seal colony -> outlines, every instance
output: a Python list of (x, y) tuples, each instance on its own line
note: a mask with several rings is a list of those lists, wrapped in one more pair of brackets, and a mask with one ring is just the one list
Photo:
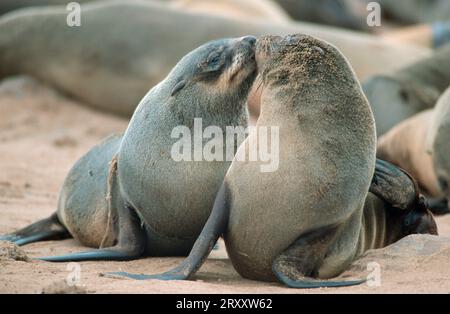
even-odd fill
[(145, 254), (154, 256), (187, 255), (207, 219), (212, 208), (215, 196), (230, 163), (225, 161), (176, 162), (171, 157), (172, 139), (171, 132), (174, 127), (182, 125), (192, 127), (194, 118), (202, 118), (205, 126), (211, 125), (223, 128), (227, 126), (247, 126), (246, 98), (256, 74), (256, 64), (254, 56), (255, 37), (249, 36), (240, 38), (216, 40), (203, 45), (183, 57), (163, 81), (149, 91), (140, 103), (124, 134), (110, 137), (95, 147), (76, 163), (66, 178), (60, 195), (56, 214), (0, 239), (12, 241), (19, 245), (42, 240), (72, 236), (86, 246), (97, 247), (102, 249), (63, 256), (41, 258), (50, 261), (101, 260), (124, 260), (136, 258)]
[(435, 51), (432, 56), (428, 57), (402, 69), (396, 73), (383, 75), (376, 75), (364, 81), (363, 85), (363, 89), (373, 110), (377, 126), (377, 132), (379, 136), (384, 134), (397, 124), (421, 111), (433, 108), (438, 98), (450, 84), (450, 64), (448, 61), (450, 57), (450, 44)]
[(270, 34), (285, 35), (291, 33), (307, 33), (324, 39), (336, 45), (350, 59), (360, 79), (387, 69), (395, 69), (429, 55), (430, 50), (412, 46), (394, 45), (368, 35), (294, 22), (281, 25), (276, 23), (258, 23), (177, 10), (157, 1), (105, 1), (81, 4), (82, 27), (67, 27), (67, 11), (64, 6), (29, 8), (18, 10), (0, 17), (0, 78), (18, 74), (26, 74), (38, 79), (93, 108), (123, 116), (131, 117), (138, 103), (150, 88), (158, 84), (181, 58), (190, 51), (210, 40), (251, 35), (257, 36)]
[[(335, 287), (359, 284), (365, 280), (336, 281), (325, 280), (339, 275), (350, 263), (367, 249), (381, 247), (399, 239), (406, 234), (423, 232), (437, 234), (436, 225), (412, 179), (402, 171), (383, 161), (378, 161), (375, 172), (375, 153), (376, 143), (374, 122), (370, 107), (348, 62), (336, 48), (320, 40), (304, 35), (293, 35), (285, 37), (267, 36), (258, 40), (256, 57), (259, 71), (262, 76), (261, 115), (255, 127), (278, 126), (280, 130), (280, 165), (276, 172), (260, 173), (261, 162), (242, 162), (234, 159), (217, 195), (211, 215), (188, 257), (179, 267), (160, 275), (137, 275), (119, 272), (109, 274), (144, 280), (149, 279), (177, 280), (189, 278), (201, 266), (219, 237), (223, 235), (231, 263), (241, 275), (251, 279), (269, 281), (278, 280), (290, 287), (300, 288)], [(239, 147), (237, 155), (255, 140), (257, 132), (253, 132)]]

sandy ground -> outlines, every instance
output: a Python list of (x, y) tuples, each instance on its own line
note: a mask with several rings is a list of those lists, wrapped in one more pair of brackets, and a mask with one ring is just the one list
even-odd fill
[[(380, 286), (363, 285), (355, 287), (331, 289), (299, 290), (286, 288), (277, 283), (265, 283), (243, 279), (236, 273), (228, 259), (222, 242), (219, 250), (214, 252), (192, 281), (137, 281), (125, 279), (114, 279), (101, 276), (102, 272), (123, 270), (135, 273), (156, 273), (166, 270), (179, 262), (180, 258), (147, 258), (129, 262), (79, 262), (80, 278), (76, 287), (68, 288), (65, 282), (76, 274), (77, 265), (36, 261), (28, 258), (86, 250), (74, 240), (52, 241), (30, 244), (19, 249), (5, 242), (0, 243), (0, 293), (74, 292), (105, 293), (307, 293), (450, 293), (450, 215), (438, 218), (440, 237), (426, 236), (410, 236), (389, 247), (369, 252), (354, 264), (342, 277), (363, 277), (380, 274)], [(47, 216), (54, 212), (60, 187), (66, 174), (74, 162), (91, 147), (109, 134), (124, 131), (127, 121), (93, 111), (61, 96), (49, 89), (30, 80), (7, 80), (0, 87), (0, 234), (7, 233)]]

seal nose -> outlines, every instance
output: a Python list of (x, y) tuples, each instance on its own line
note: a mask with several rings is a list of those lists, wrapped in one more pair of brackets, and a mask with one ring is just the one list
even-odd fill
[(245, 42), (251, 45), (252, 47), (255, 46), (256, 42), (256, 37), (254, 36), (243, 36), (245, 37), (241, 37), (241, 41)]

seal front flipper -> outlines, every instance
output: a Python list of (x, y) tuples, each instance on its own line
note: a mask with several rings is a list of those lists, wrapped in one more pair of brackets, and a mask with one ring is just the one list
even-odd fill
[(347, 280), (324, 280), (313, 278), (318, 276), (321, 265), (326, 257), (327, 250), (329, 246), (333, 241), (335, 237), (337, 228), (336, 226), (330, 226), (315, 230), (301, 236), (275, 259), (272, 265), (272, 269), (279, 281), (292, 288), (311, 288), (334, 287), (341, 287), (357, 285), (364, 283), (367, 279)]
[(30, 225), (13, 233), (6, 235), (0, 236), (0, 240), (12, 242), (19, 246), (34, 242), (46, 240), (64, 239), (70, 237), (70, 235), (64, 226), (60, 223), (56, 214), (54, 214), (48, 218), (41, 220)]
[(427, 198), (428, 206), (429, 210), (435, 215), (442, 215), (449, 214), (450, 212), (448, 199), (446, 198)]
[(415, 180), (404, 170), (386, 161), (379, 159), (376, 160), (375, 172), (370, 186), (369, 191), (388, 203), (394, 208), (402, 210), (406, 210), (412, 207), (419, 198), (419, 189)]
[(141, 226), (140, 220), (135, 211), (127, 206), (123, 206), (118, 212), (119, 216), (119, 230), (118, 243), (113, 247), (59, 256), (53, 256), (37, 258), (40, 260), (55, 262), (82, 261), (91, 260), (119, 260), (119, 261), (136, 259), (142, 255), (145, 249), (146, 239), (144, 230)]
[(225, 181), (218, 192), (214, 204), (211, 214), (206, 223), (202, 231), (196, 241), (189, 255), (180, 265), (173, 269), (161, 274), (147, 275), (132, 274), (124, 272), (116, 272), (106, 273), (103, 275), (110, 277), (120, 276), (138, 280), (147, 280), (151, 279), (166, 280), (185, 280), (191, 277), (202, 265), (214, 247), (218, 239), (224, 232), (228, 223), (229, 211), (228, 195)]

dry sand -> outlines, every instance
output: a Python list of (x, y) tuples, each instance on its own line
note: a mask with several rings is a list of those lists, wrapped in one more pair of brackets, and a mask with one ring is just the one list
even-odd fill
[[(222, 242), (219, 251), (214, 251), (192, 281), (139, 281), (107, 278), (99, 275), (103, 272), (124, 270), (135, 273), (155, 273), (163, 271), (177, 264), (181, 258), (147, 258), (129, 262), (80, 262), (80, 280), (76, 287), (68, 287), (64, 282), (74, 274), (69, 263), (51, 263), (26, 259), (46, 255), (53, 255), (84, 250), (75, 240), (52, 241), (30, 244), (20, 248), (5, 242), (0, 242), (0, 293), (53, 293), (57, 292), (78, 293), (292, 293), (450, 293), (450, 215), (438, 218), (440, 237), (413, 235), (387, 248), (367, 252), (360, 260), (356, 261), (342, 277), (359, 277), (377, 273), (375, 265), (380, 265), (381, 286), (362, 285), (354, 287), (331, 289), (299, 290), (286, 288), (277, 283), (266, 283), (243, 279), (235, 271), (227, 258)], [(7, 233), (50, 215), (55, 209), (58, 193), (66, 174), (74, 162), (91, 147), (109, 134), (125, 131), (127, 121), (91, 110), (54, 92), (50, 89), (31, 80), (20, 78), (6, 81), (0, 85), (0, 234)]]

